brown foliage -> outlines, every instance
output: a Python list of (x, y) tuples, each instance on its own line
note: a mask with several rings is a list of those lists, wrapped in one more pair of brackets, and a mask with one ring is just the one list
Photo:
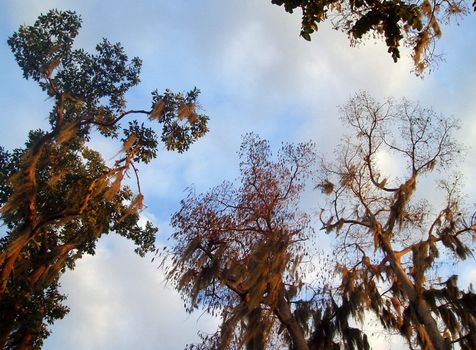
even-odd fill
[[(380, 104), (362, 92), (353, 98), (342, 110), (343, 119), (354, 131), (355, 136), (346, 138), (338, 152), (341, 157), (334, 163), (323, 161), (321, 178), (340, 184), (330, 194), (327, 205), (320, 216), (324, 230), (337, 232), (338, 240), (337, 251), (346, 267), (341, 268), (341, 290), (351, 303), (351, 308), (357, 317), (362, 315), (362, 308), (371, 310), (377, 314), (386, 328), (397, 330), (410, 342), (414, 342), (424, 349), (447, 349), (450, 341), (464, 347), (470, 344), (474, 331), (471, 321), (463, 321), (464, 316), (476, 321), (476, 312), (461, 309), (461, 294), (474, 299), (472, 291), (464, 292), (459, 290), (455, 283), (448, 283), (441, 287), (430, 277), (437, 272), (436, 266), (448, 262), (441, 259), (440, 252), (446, 248), (453, 255), (451, 260), (464, 259), (471, 254), (468, 238), (476, 233), (475, 215), (464, 212), (458, 189), (458, 176), (454, 181), (445, 179), (440, 186), (445, 197), (441, 211), (433, 211), (426, 200), (414, 200), (417, 193), (417, 182), (423, 180), (423, 175), (449, 166), (458, 159), (460, 148), (454, 140), (453, 132), (457, 127), (457, 122), (437, 115), (432, 111), (404, 100), (397, 102), (390, 99)], [(405, 175), (386, 174), (385, 181), (380, 180), (386, 169), (381, 169), (378, 160), (379, 153), (390, 156), (393, 161), (400, 161)], [(344, 182), (338, 180), (352, 168), (354, 176)], [(430, 299), (429, 295), (438, 295), (437, 299)], [(445, 329), (452, 335), (449, 339)]]
[(199, 306), (205, 306), (209, 312), (221, 312), (223, 322), (216, 343), (217, 348), (225, 348), (232, 345), (262, 348), (263, 344), (270, 343), (272, 331), (277, 323), (281, 323), (296, 347), (302, 350), (305, 345), (304, 333), (291, 314), (291, 309), (285, 295), (296, 295), (296, 290), (301, 288), (300, 275), (296, 273), (305, 252), (302, 242), (309, 235), (308, 217), (299, 210), (298, 200), (304, 188), (304, 181), (311, 173), (314, 160), (313, 144), (284, 145), (276, 160), (272, 160), (268, 143), (253, 135), (247, 135), (240, 150), (241, 162), (240, 167), (241, 171), (240, 188), (235, 188), (231, 183), (225, 183), (206, 194), (197, 197), (192, 189), (187, 198), (182, 201), (181, 210), (172, 218), (172, 224), (176, 230), (173, 236), (176, 243), (171, 252), (173, 260), (168, 273), (169, 279), (183, 295), (190, 311)]

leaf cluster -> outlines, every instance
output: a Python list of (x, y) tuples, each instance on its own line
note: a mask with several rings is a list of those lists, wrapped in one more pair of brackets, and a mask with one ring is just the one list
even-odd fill
[(441, 25), (447, 23), (452, 18), (467, 14), (469, 6), (465, 0), (447, 1), (401, 1), (351, 0), (347, 1), (337, 0), (272, 0), (273, 5), (284, 6), (286, 11), (291, 13), (299, 7), (302, 11), (301, 36), (310, 42), (312, 33), (317, 32), (319, 24), (327, 19), (331, 20), (335, 28), (347, 32), (353, 44), (369, 34), (376, 36), (383, 37), (389, 52), (395, 62), (400, 58), (400, 47), (402, 42), (413, 51), (412, 56), (414, 60), (416, 74), (422, 74), (438, 57), (434, 52), (436, 40), (441, 36)]

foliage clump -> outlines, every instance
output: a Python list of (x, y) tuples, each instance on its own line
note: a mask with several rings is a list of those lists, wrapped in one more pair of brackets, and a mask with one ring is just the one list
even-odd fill
[(311, 41), (311, 34), (318, 31), (318, 25), (325, 20), (330, 19), (335, 29), (341, 30), (348, 33), (352, 43), (358, 42), (366, 36), (371, 35), (383, 38), (390, 54), (395, 62), (400, 58), (400, 47), (402, 43), (411, 49), (415, 72), (418, 76), (427, 69), (431, 69), (431, 65), (439, 57), (435, 52), (436, 43), (442, 34), (441, 26), (453, 20), (468, 14), (472, 7), (476, 12), (476, 1), (471, 6), (467, 0), (457, 0), (445, 1), (437, 0), (399, 1), (351, 0), (347, 1), (339, 0), (271, 0), (272, 3), (284, 7), (286, 11), (292, 13), (299, 7), (302, 11), (302, 25), (300, 34), (305, 40)]
[[(54, 103), (49, 119), (50, 130), (32, 130), (23, 148), (10, 151), (0, 148), (0, 191), (1, 219), (7, 228), (6, 235), (0, 239), (0, 348), (40, 348), (43, 340), (49, 334), (48, 325), (63, 317), (69, 309), (62, 304), (65, 298), (58, 290), (60, 275), (85, 254), (94, 254), (97, 240), (104, 234), (113, 232), (129, 239), (136, 245), (136, 252), (141, 256), (154, 250), (156, 228), (149, 222), (139, 225), (139, 213), (143, 206), (137, 164), (150, 162), (156, 156), (161, 140), (168, 150), (186, 151), (192, 143), (207, 132), (207, 116), (198, 113), (195, 108), (199, 92), (196, 88), (185, 94), (166, 91), (162, 94), (153, 91), (151, 109), (127, 110), (126, 92), (138, 84), (141, 62), (137, 56), (129, 60), (121, 45), (104, 39), (97, 45), (94, 55), (75, 48), (73, 44), (81, 26), (81, 18), (73, 12), (53, 10), (39, 17), (33, 26), (24, 25), (7, 40), (25, 78), (35, 81)], [(95, 133), (118, 141), (119, 152), (113, 161), (105, 162), (98, 151), (92, 148), (89, 141)], [(131, 176), (136, 179), (137, 191), (123, 184), (123, 180)], [(156, 133), (153, 123), (162, 128), (160, 138)], [(135, 115), (147, 117), (143, 122), (131, 117)]]

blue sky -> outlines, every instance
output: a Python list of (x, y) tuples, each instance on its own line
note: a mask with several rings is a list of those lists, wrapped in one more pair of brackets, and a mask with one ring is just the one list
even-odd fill
[[(45, 126), (50, 103), (33, 82), (24, 80), (6, 44), (7, 38), (22, 24), (31, 24), (39, 14), (53, 8), (75, 10), (83, 17), (83, 27), (75, 45), (91, 50), (102, 37), (121, 42), (130, 56), (138, 56), (143, 60), (142, 83), (127, 96), (131, 108), (149, 107), (150, 92), (156, 89), (188, 90), (196, 86), (202, 90), (200, 101), (205, 113), (210, 116), (210, 133), (182, 155), (162, 151), (154, 163), (141, 169), (142, 187), (148, 208), (143, 214), (160, 227), (159, 242), (167, 242), (169, 216), (176, 210), (187, 186), (194, 184), (198, 191), (204, 191), (226, 179), (233, 179), (238, 173), (237, 153), (242, 134), (253, 131), (268, 139), (277, 147), (282, 141), (293, 142), (315, 140), (321, 152), (331, 155), (343, 132), (338, 116), (338, 109), (355, 91), (366, 90), (378, 100), (388, 96), (407, 97), (433, 107), (436, 111), (461, 119), (463, 126), (457, 136), (468, 148), (466, 161), (457, 168), (464, 174), (468, 203), (476, 203), (476, 187), (473, 180), (476, 176), (476, 73), (475, 68), (476, 16), (467, 17), (458, 24), (446, 28), (438, 46), (446, 59), (423, 80), (410, 73), (411, 63), (407, 51), (396, 65), (381, 42), (372, 40), (356, 48), (350, 48), (346, 35), (322, 25), (310, 44), (298, 37), (300, 25), (299, 14), (291, 16), (268, 0), (138, 1), (133, 4), (115, 1), (3, 0), (0, 4), (0, 72), (3, 82), (0, 87), (0, 103), (2, 111), (1, 145), (8, 148), (21, 146), (29, 130)], [(141, 259), (133, 254), (133, 247), (124, 240), (112, 236), (102, 239), (95, 256), (83, 258), (74, 272), (67, 272), (62, 281), (71, 311), (65, 320), (58, 322), (45, 345), (45, 349), (182, 349), (186, 343), (194, 340), (198, 329), (213, 331), (217, 321), (199, 313), (185, 315), (179, 296), (164, 284), (162, 274), (149, 258)], [(466, 282), (476, 282), (475, 260), (462, 271)], [(115, 154), (118, 149), (98, 139), (95, 144), (104, 151), (106, 158)]]

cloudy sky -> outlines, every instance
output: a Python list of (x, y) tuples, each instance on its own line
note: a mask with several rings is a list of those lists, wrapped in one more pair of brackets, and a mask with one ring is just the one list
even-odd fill
[[(408, 97), (447, 115), (461, 119), (463, 127), (457, 137), (469, 147), (466, 161), (458, 167), (466, 179), (465, 191), (471, 204), (476, 202), (476, 187), (473, 180), (476, 176), (476, 71), (473, 66), (476, 61), (476, 16), (467, 17), (457, 25), (446, 28), (438, 46), (445, 59), (432, 74), (422, 79), (410, 74), (411, 64), (406, 51), (395, 65), (381, 43), (370, 40), (366, 45), (351, 49), (346, 35), (322, 25), (310, 44), (298, 37), (300, 22), (299, 14), (291, 16), (267, 0), (178, 0), (174, 1), (158, 0), (129, 2), (110, 1), (36, 0), (1, 0), (0, 5), (0, 104), (2, 108), (0, 144), (8, 148), (21, 147), (29, 129), (45, 127), (50, 104), (34, 83), (23, 79), (6, 43), (7, 38), (22, 24), (32, 24), (39, 14), (53, 8), (75, 10), (83, 17), (83, 27), (75, 45), (91, 50), (102, 37), (121, 42), (130, 56), (139, 56), (143, 61), (142, 84), (127, 96), (132, 108), (149, 108), (150, 92), (156, 89), (188, 90), (196, 86), (202, 90), (200, 101), (204, 111), (210, 116), (210, 133), (183, 155), (163, 151), (152, 165), (141, 169), (142, 187), (148, 208), (143, 214), (160, 227), (159, 243), (164, 244), (169, 233), (168, 222), (187, 186), (194, 184), (198, 191), (204, 191), (226, 179), (233, 179), (238, 173), (237, 154), (242, 134), (253, 131), (268, 139), (277, 147), (282, 141), (298, 142), (314, 139), (320, 151), (329, 155), (343, 133), (336, 109), (355, 92), (365, 89), (378, 100), (388, 96)], [(112, 236), (101, 239), (95, 256), (84, 257), (74, 272), (67, 272), (62, 280), (63, 290), (69, 297), (70, 314), (53, 327), (53, 334), (46, 342), (45, 349), (183, 349), (184, 344), (196, 340), (197, 329), (211, 332), (218, 322), (199, 312), (189, 315), (185, 313), (179, 296), (164, 284), (163, 276), (149, 257), (141, 259), (133, 254), (133, 247), (125, 240)], [(462, 272), (466, 282), (476, 281), (475, 260)], [(97, 141), (107, 158), (118, 151)]]

